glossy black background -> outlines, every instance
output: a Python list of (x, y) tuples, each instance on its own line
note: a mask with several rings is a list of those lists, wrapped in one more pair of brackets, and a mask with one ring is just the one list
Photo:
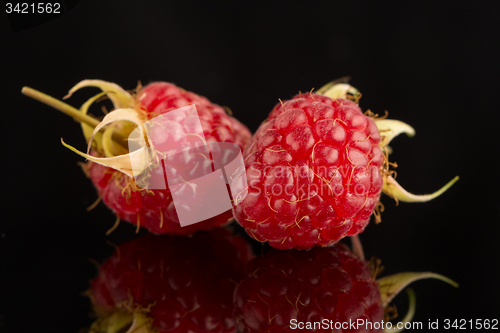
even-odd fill
[[(500, 318), (498, 272), (499, 199), (498, 146), (498, 74), (499, 6), (495, 2), (383, 6), (375, 2), (314, 2), (290, 3), (158, 1), (110, 1), (82, 0), (64, 15), (44, 24), (14, 33), (3, 10), (0, 15), (1, 79), (2, 205), (0, 224), (0, 332), (75, 332), (90, 324), (88, 300), (80, 295), (97, 270), (86, 258), (102, 261), (113, 252), (106, 240), (118, 243), (135, 237), (134, 228), (125, 222), (109, 238), (104, 235), (115, 219), (103, 205), (88, 213), (84, 209), (96, 199), (95, 190), (75, 163), (83, 159), (61, 146), (60, 137), (83, 150), (85, 144), (78, 125), (65, 116), (20, 94), (25, 84), (59, 98), (81, 79), (96, 78), (111, 81), (131, 90), (140, 79), (144, 84), (157, 80), (170, 81), (230, 108), (253, 132), (279, 99), (284, 99), (348, 74), (352, 77), (351, 83), (364, 93), (359, 105), (382, 115), (388, 109), (390, 117), (410, 123), (417, 131), (415, 138), (399, 137), (392, 145), (400, 183), (415, 193), (433, 192), (457, 174), (462, 179), (443, 196), (427, 204), (396, 204), (388, 197), (382, 198), (386, 208), (381, 225), (371, 224), (361, 236), (367, 256), (382, 257), (386, 274), (402, 271), (435, 271), (460, 282), (459, 290), (432, 279), (414, 283), (418, 305), (414, 321), (453, 319)], [(68, 102), (76, 107), (98, 91), (89, 88), (74, 95)], [(406, 305), (406, 295), (397, 299), (403, 313)]]

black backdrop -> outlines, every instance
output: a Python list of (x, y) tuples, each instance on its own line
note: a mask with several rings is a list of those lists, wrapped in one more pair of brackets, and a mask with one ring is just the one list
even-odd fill
[[(499, 198), (498, 147), (498, 44), (499, 36), (498, 3), (455, 2), (448, 4), (383, 6), (377, 2), (272, 2), (110, 1), (85, 0), (66, 4), (67, 13), (44, 24), (22, 30), (31, 22), (28, 16), (11, 22), (3, 11), (0, 15), (2, 67), (1, 96), (2, 188), (0, 234), (0, 332), (75, 332), (89, 325), (89, 303), (81, 294), (97, 271), (87, 258), (102, 261), (113, 252), (106, 240), (118, 243), (136, 237), (132, 225), (124, 223), (107, 238), (104, 234), (114, 223), (114, 217), (102, 204), (88, 214), (85, 210), (97, 197), (94, 189), (75, 162), (84, 160), (60, 145), (60, 137), (83, 150), (85, 144), (78, 125), (62, 114), (23, 96), (20, 89), (26, 85), (60, 98), (81, 79), (96, 78), (115, 82), (127, 89), (156, 80), (170, 81), (228, 107), (254, 132), (277, 101), (346, 75), (352, 76), (350, 83), (364, 93), (359, 105), (382, 115), (388, 109), (390, 117), (410, 123), (417, 131), (415, 138), (399, 137), (393, 143), (393, 160), (398, 161), (398, 181), (413, 193), (433, 192), (457, 174), (462, 179), (441, 197), (429, 203), (396, 205), (389, 197), (382, 198), (386, 208), (381, 225), (371, 224), (361, 236), (367, 256), (382, 257), (386, 274), (402, 271), (435, 271), (460, 282), (458, 290), (439, 281), (427, 280), (414, 283), (418, 304), (414, 320), (424, 322), (447, 319), (500, 319), (498, 272)], [(89, 88), (74, 95), (68, 102), (76, 107), (98, 91)], [(407, 296), (401, 295), (396, 302), (404, 313)]]

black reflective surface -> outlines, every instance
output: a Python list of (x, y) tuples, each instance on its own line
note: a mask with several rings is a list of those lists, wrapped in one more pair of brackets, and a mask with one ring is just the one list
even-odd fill
[[(1, 107), (2, 113), (2, 215), (0, 221), (0, 332), (75, 332), (91, 324), (89, 301), (81, 295), (97, 272), (88, 258), (101, 262), (114, 251), (106, 242), (121, 243), (136, 237), (134, 226), (124, 223), (107, 238), (104, 233), (114, 224), (114, 215), (102, 204), (90, 212), (85, 210), (96, 198), (96, 191), (76, 163), (82, 159), (62, 146), (59, 138), (83, 150), (85, 144), (78, 125), (65, 116), (24, 96), (19, 92), (25, 84), (61, 99), (76, 82), (89, 77), (113, 81), (127, 89), (156, 80), (171, 81), (188, 90), (207, 96), (212, 102), (231, 107), (234, 115), (254, 131), (277, 102), (341, 76), (352, 75), (351, 83), (362, 92), (361, 107), (382, 115), (387, 109), (391, 118), (405, 121), (417, 130), (415, 138), (399, 137), (391, 144), (398, 166), (398, 181), (413, 193), (433, 192), (457, 174), (462, 179), (441, 197), (429, 203), (396, 205), (389, 197), (382, 197), (386, 207), (381, 225), (370, 224), (361, 236), (367, 257), (382, 258), (386, 274), (407, 271), (434, 271), (460, 282), (459, 290), (429, 279), (414, 284), (418, 304), (414, 321), (500, 318), (497, 254), (498, 216), (497, 128), (498, 52), (495, 47), (499, 30), (495, 4), (435, 4), (431, 6), (403, 4), (386, 8), (375, 2), (339, 3), (263, 4), (184, 2), (81, 1), (63, 16), (30, 29), (13, 33), (5, 13), (0, 16), (2, 55)], [(76, 107), (98, 91), (89, 89), (71, 97), (68, 102)], [(396, 301), (404, 314), (407, 299), (403, 296)], [(255, 251), (261, 252), (261, 244), (254, 243)]]

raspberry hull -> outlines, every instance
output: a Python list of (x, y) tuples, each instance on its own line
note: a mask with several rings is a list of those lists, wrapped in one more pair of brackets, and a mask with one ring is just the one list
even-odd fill
[[(243, 276), (245, 264), (252, 256), (248, 244), (241, 238), (232, 236), (230, 232), (220, 227), (209, 232), (199, 232), (191, 238), (179, 236), (156, 236), (149, 234), (119, 246), (113, 256), (104, 262), (100, 268), (98, 277), (92, 280), (89, 293), (94, 309), (99, 318), (92, 327), (92, 332), (115, 332), (110, 327), (118, 325), (123, 332), (163, 332), (175, 333), (196, 332), (215, 332), (224, 333), (235, 332), (235, 325), (232, 319), (232, 297), (235, 285)], [(141, 330), (133, 329), (143, 323)]]
[(235, 218), (252, 237), (260, 241), (268, 241), (271, 246), (280, 249), (308, 249), (316, 245), (326, 246), (334, 243), (346, 236), (354, 236), (364, 230), (379, 200), (383, 184), (383, 174), (384, 155), (380, 147), (380, 135), (374, 120), (364, 115), (354, 102), (342, 98), (334, 99), (316, 94), (304, 94), (279, 104), (271, 112), (268, 121), (259, 128), (244, 153), (249, 193), (242, 203), (234, 208)]
[[(373, 278), (367, 263), (359, 259), (344, 245), (340, 243), (328, 248), (316, 248), (306, 252), (289, 251), (283, 252), (274, 250), (262, 257), (258, 257), (249, 263), (246, 270), (246, 276), (237, 287), (234, 294), (234, 318), (237, 323), (238, 333), (293, 332), (291, 324), (300, 322), (305, 323), (326, 321), (343, 322), (355, 321), (359, 319), (374, 323), (383, 321), (384, 313), (378, 282)], [(382, 330), (363, 330), (343, 330), (343, 332), (381, 332)], [(299, 330), (306, 332), (333, 332), (331, 329)]]

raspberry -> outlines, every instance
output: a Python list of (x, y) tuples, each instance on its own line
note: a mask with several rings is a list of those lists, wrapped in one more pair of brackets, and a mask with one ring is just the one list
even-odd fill
[[(245, 277), (237, 287), (234, 293), (234, 317), (239, 333), (272, 333), (293, 332), (298, 329), (302, 332), (372, 332), (382, 332), (381, 325), (382, 320), (388, 321), (391, 309), (388, 305), (396, 294), (411, 282), (423, 278), (437, 278), (457, 287), (456, 283), (440, 275), (432, 273), (400, 273), (375, 280), (379, 265), (373, 265), (371, 270), (368, 263), (354, 254), (343, 243), (338, 243), (331, 247), (315, 248), (306, 252), (293, 250), (281, 251), (273, 249), (263, 256), (256, 258), (248, 263)], [(410, 294), (410, 314), (415, 310), (415, 300), (413, 294)], [(351, 327), (349, 323), (358, 323), (358, 319), (362, 323), (362, 327)], [(411, 316), (402, 320), (410, 322)]]
[[(200, 332), (235, 332), (235, 324), (232, 318), (233, 305), (232, 296), (237, 282), (243, 278), (245, 264), (252, 256), (249, 246), (242, 238), (234, 236), (224, 228), (218, 228), (208, 232), (200, 232), (191, 237), (163, 235), (157, 236), (149, 234), (118, 246), (114, 254), (100, 266), (98, 276), (92, 280), (89, 295), (98, 318), (92, 327), (91, 332), (167, 332), (171, 333)], [(143, 324), (142, 330), (133, 330)], [(114, 325), (116, 331), (110, 329)]]
[(293, 248), (306, 249), (316, 245), (330, 245), (345, 236), (355, 235), (364, 229), (379, 199), (383, 184), (382, 177), (383, 153), (379, 147), (380, 136), (373, 120), (363, 114), (354, 102), (340, 98), (335, 100), (318, 94), (296, 95), (292, 100), (277, 105), (272, 111), (267, 122), (258, 129), (244, 154), (249, 188), (249, 193), (244, 201), (235, 208), (235, 218), (257, 240), (268, 240), (272, 246), (282, 249)]
[[(179, 223), (172, 198), (168, 189), (162, 190), (139, 191), (132, 188), (124, 195), (123, 189), (127, 188), (127, 184), (132, 180), (120, 173), (107, 168), (98, 172), (90, 172), (90, 178), (96, 187), (104, 202), (122, 219), (142, 226), (155, 233), (162, 234), (169, 233), (183, 235), (187, 235), (199, 230), (207, 230), (213, 227), (225, 224), (233, 216), (230, 211), (198, 223), (183, 227)], [(196, 105), (205, 137), (207, 142), (232, 142), (237, 144), (243, 149), (251, 135), (247, 128), (235, 119), (227, 115), (221, 107), (211, 103), (208, 99), (190, 92), (186, 92), (172, 84), (164, 82), (157, 82), (148, 85), (139, 91), (136, 98), (136, 106), (147, 113), (148, 120), (153, 117), (190, 104)], [(97, 184), (101, 179), (102, 172), (114, 174), (117, 179), (107, 182), (101, 192)], [(90, 169), (94, 163), (89, 162)]]
[[(189, 235), (198, 230), (207, 230), (227, 223), (232, 217), (231, 210), (219, 215), (191, 225), (181, 227), (169, 189), (159, 190), (147, 190), (140, 188), (132, 177), (128, 150), (123, 147), (123, 138), (128, 136), (133, 129), (129, 122), (119, 120), (128, 120), (141, 124), (157, 116), (191, 104), (195, 104), (206, 142), (228, 142), (237, 144), (242, 150), (250, 139), (251, 135), (247, 128), (236, 119), (226, 114), (222, 107), (212, 103), (206, 98), (184, 90), (170, 83), (158, 82), (149, 84), (132, 95), (115, 84), (97, 80), (87, 80), (80, 83), (70, 90), (70, 95), (75, 91), (86, 86), (95, 86), (101, 88), (104, 92), (90, 99), (80, 110), (68, 111), (71, 107), (44, 95), (45, 99), (39, 98), (42, 94), (29, 88), (24, 88), (23, 93), (42, 101), (71, 115), (82, 122), (82, 127), (87, 141), (92, 143), (89, 155), (81, 153), (74, 148), (63, 143), (67, 147), (90, 160), (83, 168), (96, 188), (100, 198), (117, 215), (117, 223), (108, 233), (114, 229), (121, 219), (137, 225), (137, 230), (141, 226), (157, 234), (168, 234)], [(86, 115), (88, 107), (98, 98), (105, 94), (105, 91), (117, 110), (110, 112), (101, 123), (96, 119)], [(93, 136), (94, 127), (101, 127), (110, 116), (116, 122), (108, 135), (98, 132)], [(177, 129), (167, 128), (164, 133), (169, 140), (173, 140)], [(181, 132), (184, 119), (178, 119)]]
[[(328, 246), (347, 236), (357, 235), (365, 229), (373, 212), (378, 215), (379, 199), (382, 191), (401, 201), (427, 201), (445, 191), (456, 179), (434, 194), (425, 196), (412, 195), (400, 187), (390, 175), (386, 144), (396, 135), (404, 131), (411, 135), (415, 133), (411, 127), (398, 121), (382, 120), (370, 113), (363, 114), (354, 100), (327, 97), (338, 87), (334, 86), (323, 95), (310, 93), (297, 95), (290, 100), (278, 103), (271, 112), (266, 122), (261, 125), (244, 151), (245, 165), (247, 171), (248, 193), (245, 199), (234, 207), (235, 218), (257, 241), (268, 241), (271, 246), (280, 249), (308, 249), (316, 245)], [(343, 97), (350, 97), (345, 92)]]

